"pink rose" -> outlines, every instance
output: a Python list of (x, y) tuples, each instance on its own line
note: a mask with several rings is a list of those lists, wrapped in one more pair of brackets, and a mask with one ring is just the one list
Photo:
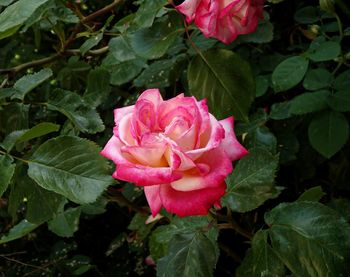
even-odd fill
[(256, 28), (258, 24), (258, 19), (262, 16), (264, 0), (186, 0), (175, 8), (186, 16), (186, 21), (189, 23), (194, 20), (196, 24), (206, 37), (215, 37), (225, 43), (228, 44), (235, 40), (238, 35), (252, 33)]
[(158, 89), (150, 89), (143, 92), (134, 105), (114, 110), (115, 121), (114, 134), (103, 149), (101, 154), (116, 163), (116, 170), (113, 174), (114, 178), (134, 183), (138, 186), (143, 186), (147, 200), (152, 211), (152, 215), (156, 216), (163, 206), (168, 212), (181, 216), (202, 215), (207, 214), (210, 207), (220, 203), (220, 198), (224, 195), (226, 187), (225, 180), (226, 176), (232, 172), (232, 161), (238, 159), (247, 154), (246, 149), (237, 141), (233, 129), (233, 116), (220, 121), (208, 112), (206, 100), (198, 101), (193, 97), (186, 97), (182, 94), (167, 101), (163, 100)]

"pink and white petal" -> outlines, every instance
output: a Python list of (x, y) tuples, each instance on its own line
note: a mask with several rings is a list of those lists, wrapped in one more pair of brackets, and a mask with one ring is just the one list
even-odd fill
[(148, 203), (151, 209), (152, 215), (154, 217), (158, 214), (162, 207), (162, 203), (160, 197), (160, 185), (155, 185), (153, 186), (145, 186), (144, 189), (145, 195)]
[(141, 165), (133, 164), (125, 165), (127, 164), (121, 164), (117, 166), (116, 171), (113, 173), (113, 177), (117, 179), (134, 183), (139, 186), (146, 186), (162, 184), (166, 183), (170, 183), (181, 178), (182, 177), (182, 173), (175, 171), (168, 167), (162, 167), (154, 168)]
[(222, 126), (213, 115), (209, 114), (211, 129), (211, 131), (209, 139), (207, 143), (200, 148), (188, 151), (186, 153), (192, 160), (196, 160), (197, 159), (204, 153), (219, 146), (225, 135), (225, 131)]
[(132, 156), (140, 163), (143, 165), (153, 167), (161, 167), (168, 166), (167, 162), (163, 156), (166, 149), (166, 147), (165, 143), (162, 145), (158, 145), (158, 147), (151, 147), (129, 146), (125, 146), (121, 148), (121, 152), (123, 153), (127, 153)]
[(239, 29), (241, 29), (241, 25), (237, 23), (239, 21), (234, 17), (227, 16), (223, 18), (218, 20), (218, 22), (216, 30), (215, 37), (226, 44), (230, 44), (231, 43), (236, 39), (239, 34)]
[(167, 160), (170, 167), (174, 170), (185, 171), (196, 167), (195, 163), (192, 160), (189, 156), (185, 154), (181, 148), (172, 140), (167, 137), (164, 137), (164, 141), (168, 144), (168, 148), (165, 152), (165, 156)]
[(209, 127), (210, 129), (210, 118), (208, 110), (207, 101), (208, 100), (204, 99), (203, 100), (196, 102), (197, 107), (200, 115), (201, 121), (201, 125), (199, 135), (203, 134)]
[(140, 135), (145, 131), (150, 131), (155, 129), (156, 125), (157, 118), (155, 106), (151, 101), (144, 99), (138, 99), (136, 103), (135, 102), (135, 107), (133, 115), (133, 126), (138, 126), (135, 124), (138, 124), (139, 130), (138, 129)]
[(202, 155), (201, 159), (198, 159), (199, 165), (197, 172), (184, 172), (183, 176), (181, 179), (171, 182), (171, 187), (176, 190), (181, 191), (189, 191), (198, 190), (206, 188), (214, 188), (219, 186), (223, 183), (225, 179), (233, 170), (232, 163), (223, 150), (219, 149), (214, 149), (209, 151)]
[(128, 114), (132, 114), (134, 110), (134, 105), (130, 106), (128, 106), (121, 108), (115, 109), (114, 112), (114, 121), (116, 125), (118, 125), (121, 119), (125, 117)]
[(144, 99), (149, 101), (153, 103), (156, 108), (157, 108), (160, 103), (163, 102), (163, 99), (160, 93), (159, 89), (147, 89), (149, 90), (145, 90), (139, 97), (138, 100), (142, 100)]
[(223, 126), (223, 127), (225, 131), (225, 137), (222, 141), (220, 146), (226, 153), (231, 160), (232, 161), (237, 160), (248, 154), (248, 152), (239, 142), (236, 137), (233, 129), (234, 127), (234, 121), (233, 117), (229, 117), (225, 119), (218, 122)]
[(160, 186), (160, 198), (164, 207), (168, 212), (173, 213), (181, 217), (197, 215), (206, 215), (211, 207), (218, 202), (225, 193), (226, 188), (226, 184), (222, 183), (221, 185), (215, 188), (208, 188), (199, 190), (182, 192), (184, 191), (178, 191), (174, 189), (169, 185), (164, 184)]
[(116, 165), (123, 164), (131, 164), (125, 157), (121, 152), (121, 149), (124, 145), (118, 137), (114, 136), (112, 136), (103, 149), (100, 153), (103, 156), (113, 161)]
[(202, 0), (185, 0), (183, 3), (177, 6), (176, 7), (177, 10), (186, 16), (186, 20), (188, 23), (192, 21), (194, 19), (196, 12), (197, 7)]
[(135, 145), (138, 143), (137, 142), (133, 136), (131, 131), (132, 129), (132, 120), (133, 114), (129, 113), (124, 116), (114, 128), (113, 131), (114, 135), (118, 137), (125, 145)]

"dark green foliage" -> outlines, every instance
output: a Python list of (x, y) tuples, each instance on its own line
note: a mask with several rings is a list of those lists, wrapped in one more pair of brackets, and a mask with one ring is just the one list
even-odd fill
[[(195, 25), (188, 24), (167, 0), (110, 1), (0, 0), (0, 275), (9, 276), (205, 276), (272, 276), (276, 277), (293, 276), (350, 276), (350, 157), (349, 130), (350, 94), (350, 24), (350, 4), (342, 0), (299, 1), (285, 0), (265, 0), (265, 10), (256, 32), (240, 36), (231, 45), (225, 45), (213, 38), (206, 38)], [(206, 216), (176, 217), (162, 210), (156, 218), (151, 217), (142, 187), (112, 179), (113, 167), (99, 152), (113, 133), (113, 109), (134, 104), (139, 94), (147, 88), (159, 88), (165, 100), (182, 93), (201, 99), (206, 98), (210, 113), (220, 120), (233, 115), (237, 139), (247, 148), (249, 154), (233, 164), (235, 169), (226, 179), (227, 188), (220, 204), (214, 206)]]

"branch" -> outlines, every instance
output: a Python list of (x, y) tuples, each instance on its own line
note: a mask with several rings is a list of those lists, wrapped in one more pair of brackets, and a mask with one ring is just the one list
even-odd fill
[[(114, 9), (114, 8), (124, 0), (114, 0), (112, 3), (93, 13), (85, 17), (78, 22), (73, 29), (73, 30), (69, 37), (65, 43), (62, 50), (60, 52), (48, 57), (41, 59), (32, 61), (10, 68), (4, 69), (0, 69), (0, 74), (7, 74), (14, 75), (19, 72), (35, 66), (38, 66), (50, 63), (60, 58), (66, 54), (75, 55), (80, 53), (79, 49), (67, 49), (70, 44), (76, 39), (76, 34), (80, 31), (84, 24), (88, 23), (94, 19), (107, 13)], [(88, 51), (87, 54), (92, 55), (100, 55), (108, 51), (108, 47), (107, 46), (100, 49)]]
[(19, 65), (11, 68), (5, 69), (0, 69), (0, 74), (15, 74), (19, 72), (35, 66), (44, 65), (42, 64), (47, 64), (54, 61), (58, 59), (63, 55), (61, 54), (55, 54), (55, 55), (48, 57), (42, 59), (36, 60), (22, 64)]
[[(19, 65), (11, 68), (5, 69), (0, 69), (0, 74), (9, 74), (14, 75), (19, 72), (27, 69), (32, 67), (47, 64), (53, 62), (63, 56), (68, 55), (80, 55), (81, 51), (78, 49), (68, 49), (64, 51), (65, 52), (55, 54), (49, 57), (44, 58), (42, 59), (36, 60), (22, 64)], [(99, 49), (94, 50), (90, 50), (84, 55), (89, 55), (96, 56), (101, 55), (107, 52), (109, 48), (106, 46)], [(4, 87), (0, 84), (0, 88)]]
[(80, 22), (76, 24), (71, 34), (67, 40), (63, 48), (63, 50), (66, 50), (71, 43), (75, 40), (76, 36), (76, 35), (81, 29), (83, 25), (91, 21), (97, 17), (98, 17), (107, 13), (114, 9), (117, 5), (121, 3), (124, 0), (114, 0), (112, 3), (97, 11), (87, 16), (80, 20)]

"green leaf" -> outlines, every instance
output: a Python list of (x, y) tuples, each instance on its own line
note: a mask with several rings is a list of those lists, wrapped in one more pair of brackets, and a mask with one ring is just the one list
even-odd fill
[(63, 237), (72, 237), (77, 230), (78, 230), (79, 224), (79, 220), (81, 212), (81, 207), (76, 207), (78, 208), (70, 208), (60, 213), (50, 221), (48, 223), (48, 229), (57, 235)]
[(270, 118), (276, 120), (281, 120), (286, 119), (291, 117), (291, 111), (290, 113), (291, 106), (291, 102), (289, 101), (284, 101), (286, 102), (276, 103), (271, 106), (271, 111), (269, 117)]
[(267, 150), (272, 154), (276, 154), (277, 142), (277, 140), (273, 133), (270, 132), (268, 128), (264, 126), (260, 126), (253, 131), (249, 133), (245, 139), (245, 146), (249, 149), (259, 148), (263, 148)]
[(106, 68), (99, 67), (101, 68), (96, 68), (90, 71), (88, 75), (87, 84), (87, 88), (83, 98), (85, 102), (89, 104), (91, 107), (95, 107), (99, 106), (102, 102), (106, 100), (108, 96), (111, 91), (111, 88), (109, 84), (110, 82), (110, 75)]
[(28, 121), (29, 105), (27, 105), (20, 103), (12, 103), (7, 105), (1, 110), (0, 111), (0, 132), (9, 133), (16, 130), (27, 129), (28, 127)]
[(329, 98), (330, 92), (326, 90), (320, 90), (322, 91), (311, 92), (307, 92), (293, 98), (290, 102), (290, 113), (294, 114), (295, 115), (301, 115), (314, 112), (323, 110), (328, 108), (327, 101), (328, 96)]
[(8, 97), (10, 97), (16, 93), (17, 91), (12, 87), (10, 88), (1, 88), (0, 91), (0, 100), (4, 99)]
[(262, 231), (260, 229), (255, 235), (252, 242), (252, 247), (248, 251), (242, 263), (238, 268), (236, 272), (236, 277), (243, 277), (250, 276), (248, 277), (277, 276), (286, 276), (284, 264), (281, 261), (268, 243), (268, 233), (266, 230)]
[(155, 0), (151, 1), (144, 1), (136, 13), (133, 22), (140, 28), (146, 28), (151, 27), (157, 14), (160, 12), (164, 5), (168, 4), (167, 0)]
[(308, 68), (309, 62), (308, 60), (301, 56), (295, 56), (288, 58), (279, 64), (275, 69), (272, 74), (272, 82), (275, 92), (279, 92), (288, 90), (292, 88), (298, 84), (303, 78)]
[[(194, 30), (191, 34), (191, 39), (194, 44), (203, 52), (212, 49), (218, 42), (218, 40), (211, 38), (206, 38), (200, 30)], [(188, 54), (193, 55), (197, 54), (196, 50), (192, 47), (191, 42), (187, 41), (186, 41), (188, 49)]]
[(223, 205), (237, 212), (245, 212), (253, 210), (258, 207), (267, 200), (278, 196), (281, 190), (279, 187), (275, 187), (273, 184), (278, 164), (278, 157), (271, 154), (266, 150), (257, 148), (250, 150), (248, 155), (239, 161), (233, 173), (226, 178), (227, 188), (226, 193), (222, 200)]
[(166, 16), (161, 19), (168, 19), (156, 22), (149, 28), (139, 29), (135, 32), (128, 35), (128, 41), (132, 48), (138, 56), (142, 57), (146, 59), (156, 59), (162, 57), (167, 51), (178, 35), (178, 29), (183, 27), (182, 22), (181, 16), (177, 14)]
[(333, 277), (350, 275), (350, 270), (349, 266), (350, 260), (350, 225), (333, 210), (317, 202), (294, 202), (296, 203), (281, 204), (265, 215), (265, 221), (270, 226), (269, 233), (273, 249), (288, 268), (295, 276), (326, 276)]
[(24, 191), (27, 201), (26, 219), (30, 222), (36, 224), (40, 224), (50, 219), (57, 213), (61, 203), (65, 200), (61, 195), (45, 189), (39, 186), (26, 176), (26, 177), (17, 182), (21, 182), (21, 187)]
[(337, 90), (344, 90), (349, 88), (350, 86), (350, 69), (343, 72), (337, 76), (334, 82), (334, 88)]
[(132, 60), (136, 59), (136, 55), (134, 51), (131, 48), (125, 36), (122, 35), (115, 38), (112, 38), (109, 43), (109, 50), (110, 52), (118, 62), (123, 62)]
[(330, 86), (332, 81), (332, 74), (327, 70), (323, 68), (318, 68), (316, 69), (312, 69), (308, 71), (305, 77), (303, 84), (304, 88), (308, 90), (318, 90)]
[(246, 133), (249, 133), (255, 131), (258, 127), (263, 126), (264, 126), (268, 119), (268, 117), (264, 109), (258, 109), (256, 112), (249, 117), (249, 122), (238, 122), (235, 126), (235, 132), (237, 136), (240, 136)]
[(66, 259), (63, 261), (62, 262), (63, 266), (71, 272), (72, 276), (82, 275), (83, 274), (89, 270), (95, 267), (96, 266), (91, 265), (90, 262), (90, 258), (86, 256), (79, 255), (75, 255), (74, 257), (70, 259)]
[(63, 114), (73, 122), (73, 123), (80, 131), (85, 132), (92, 134), (103, 131), (104, 129), (104, 125), (99, 115), (96, 110), (86, 104), (82, 98), (77, 94), (73, 92), (59, 89), (55, 89), (51, 94), (50, 98), (46, 104), (48, 109), (58, 111)]
[(111, 75), (110, 80), (110, 84), (118, 86), (126, 83), (134, 79), (141, 71), (147, 65), (143, 59), (138, 58), (131, 60), (123, 62), (119, 62), (113, 55), (110, 54), (104, 59), (102, 67), (108, 70)]
[(233, 114), (236, 119), (247, 121), (249, 110), (255, 94), (255, 84), (249, 64), (234, 53), (228, 50), (219, 49), (221, 50), (212, 50), (202, 53), (194, 58), (189, 65), (188, 74), (189, 89), (190, 93), (198, 99), (207, 98), (208, 102), (209, 110), (219, 118), (224, 118)]
[(0, 15), (0, 40), (9, 36), (13, 35), (38, 8), (45, 3), (50, 0), (20, 0), (7, 7)]
[(48, 122), (43, 122), (41, 123), (40, 123), (28, 130), (23, 133), (16, 141), (16, 143), (20, 143), (23, 142), (28, 141), (35, 138), (40, 137), (53, 132), (57, 132), (61, 126), (56, 124)]
[(14, 219), (16, 219), (18, 210), (22, 213), (21, 208), (26, 204), (25, 217), (29, 222), (36, 224), (40, 224), (52, 218), (57, 213), (61, 203), (65, 199), (60, 195), (42, 188), (27, 176), (27, 167), (21, 163), (17, 165), (15, 173), (15, 181), (11, 183), (11, 188), (9, 200), (9, 212)]
[(152, 233), (150, 237), (149, 244), (150, 251), (153, 259), (157, 260), (162, 257), (165, 256), (168, 250), (169, 243), (175, 235), (190, 232), (206, 231), (206, 235), (212, 240), (216, 240), (218, 236), (218, 229), (211, 225), (208, 216), (190, 216), (192, 217), (181, 218), (175, 217), (171, 219), (171, 224), (159, 226)]
[(149, 234), (155, 223), (156, 222), (154, 222), (147, 224), (146, 223), (147, 218), (148, 220), (149, 215), (146, 214), (136, 213), (134, 217), (132, 219), (128, 227), (128, 229), (132, 230), (137, 232), (137, 240), (144, 240)]
[(15, 1), (16, 0), (0, 0), (0, 6), (7, 6), (11, 4), (11, 3)]
[(332, 60), (336, 58), (340, 55), (341, 51), (341, 48), (339, 42), (331, 41), (327, 41), (315, 40), (310, 46), (310, 47), (307, 53), (307, 57), (311, 59), (312, 61), (317, 62), (327, 61)]
[(157, 266), (157, 276), (160, 277), (182, 276), (184, 277), (201, 276), (203, 277), (212, 276), (213, 271), (219, 254), (215, 242), (200, 232), (194, 233), (186, 233), (175, 235), (170, 243), (168, 255), (158, 261)]
[(310, 24), (315, 23), (320, 20), (320, 12), (318, 8), (314, 6), (306, 6), (297, 11), (294, 16), (295, 21), (302, 24)]
[(9, 156), (5, 155), (0, 155), (0, 197), (2, 196), (5, 191), (6, 191), (14, 173), (15, 168), (15, 164), (12, 164), (13, 161)]
[(0, 146), (8, 152), (10, 152), (15, 145), (18, 139), (19, 138), (27, 132), (29, 130), (18, 130), (12, 132), (6, 136), (3, 142)]
[(343, 90), (337, 91), (333, 94), (331, 94), (327, 100), (328, 100), (328, 105), (335, 111), (343, 112), (347, 112), (350, 111), (350, 88), (348, 88)]
[(333, 14), (335, 11), (334, 4), (334, 0), (319, 0), (319, 4), (322, 11), (323, 10), (329, 13)]
[(34, 74), (26, 75), (21, 78), (14, 84), (14, 88), (15, 88), (17, 92), (10, 98), (14, 99), (18, 99), (23, 100), (26, 94), (41, 84), (53, 75), (52, 69), (46, 68)]
[(260, 75), (255, 78), (256, 86), (256, 97), (259, 97), (264, 95), (267, 91), (269, 87), (269, 77), (267, 76), (262, 76)]
[(320, 201), (323, 196), (326, 195), (323, 191), (321, 186), (318, 186), (311, 188), (302, 193), (297, 200), (298, 201), (316, 201), (316, 202)]
[(20, 238), (26, 235), (38, 227), (39, 225), (31, 223), (24, 219), (16, 225), (12, 227), (7, 235), (3, 235), (0, 239), (0, 244), (6, 243)]
[(262, 43), (267, 43), (273, 41), (274, 29), (273, 23), (269, 22), (269, 17), (267, 13), (265, 14), (265, 18), (264, 20), (260, 20), (257, 29), (253, 32), (249, 34), (243, 35), (238, 36), (237, 41), (238, 39), (238, 42), (244, 41), (242, 42)]
[(103, 37), (103, 33), (99, 33), (95, 35), (86, 40), (81, 46), (80, 49), (81, 54), (84, 56), (86, 53), (87, 52), (94, 47), (99, 44)]
[(83, 214), (84, 213), (90, 215), (95, 215), (102, 214), (106, 212), (106, 206), (108, 203), (108, 199), (104, 197), (99, 197), (96, 201), (90, 204), (86, 204), (81, 206)]
[(174, 70), (174, 67), (176, 63), (176, 58), (172, 59), (166, 60), (160, 60), (153, 63), (144, 70), (134, 81), (135, 86), (140, 87), (152, 88), (157, 87), (157, 88), (168, 87), (170, 84), (170, 73), (173, 68)]
[(327, 158), (331, 157), (341, 149), (348, 139), (349, 135), (349, 125), (344, 115), (340, 113), (331, 111), (327, 111), (314, 117), (309, 126), (308, 133), (309, 139), (311, 144), (314, 149)]
[(28, 163), (29, 165), (28, 175), (40, 185), (44, 188), (65, 196), (72, 201), (77, 203), (84, 204), (93, 202), (100, 196), (104, 189), (112, 183), (112, 179), (110, 176), (107, 162), (99, 153), (99, 148), (93, 142), (76, 137), (62, 136), (47, 141), (38, 148), (34, 153)]

